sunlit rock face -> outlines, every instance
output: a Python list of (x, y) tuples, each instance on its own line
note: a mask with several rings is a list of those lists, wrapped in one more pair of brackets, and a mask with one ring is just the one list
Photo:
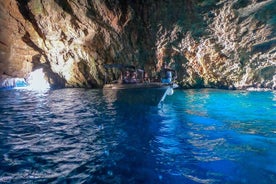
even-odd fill
[(2, 52), (1, 63), (2, 74), (13, 76), (26, 76), (31, 71), (37, 68), (43, 68), (52, 85), (71, 87), (91, 87), (100, 86), (104, 80), (104, 63), (108, 63), (119, 62), (130, 59), (131, 53), (126, 48), (123, 55), (121, 52), (124, 48), (122, 37), (123, 32), (123, 28), (131, 18), (131, 14), (130, 10), (122, 8), (118, 3), (113, 4), (109, 4), (102, 1), (80, 1), (50, 0), (44, 1), (40, 0), (20, 1), (10, 0), (1, 3), (1, 21), (5, 28), (1, 32), (1, 48)]
[(206, 18), (206, 20), (211, 22), (208, 26), (210, 34), (200, 39), (199, 44), (193, 52), (195, 52), (197, 61), (199, 61), (202, 71), (200, 75), (203, 79), (204, 85), (233, 87), (238, 88), (242, 88), (251, 86), (255, 87), (276, 88), (276, 83), (275, 79), (276, 73), (276, 43), (275, 34), (276, 22), (275, 9), (276, 1), (232, 1), (221, 5), (221, 8), (211, 12), (211, 18)]
[[(164, 20), (159, 20), (160, 26), (156, 36), (157, 42), (157, 51), (156, 49), (158, 63), (168, 62), (179, 71), (178, 80), (183, 87), (215, 87), (235, 89), (239, 89), (251, 87), (276, 88), (276, 8), (276, 1), (270, 0), (265, 1), (247, 0), (237, 0), (235, 1), (198, 1), (198, 3), (186, 1), (186, 5), (181, 4), (179, 5), (175, 4), (171, 10), (172, 14), (168, 13), (169, 16), (176, 16), (177, 20), (171, 20), (169, 24), (164, 23)], [(178, 7), (186, 8), (182, 11), (186, 13), (177, 14)], [(162, 6), (169, 10), (169, 6)]]
[[(102, 86), (105, 80), (105, 71), (104, 64), (118, 63), (123, 64), (133, 64), (146, 70), (151, 77), (155, 77), (165, 62), (178, 71), (178, 83), (184, 88), (197, 87), (204, 87), (237, 88), (258, 87), (276, 89), (276, 4), (275, 0), (240, 0), (226, 1), (204, 0), (195, 1), (191, 0), (180, 1), (152, 0), (143, 1), (133, 0), (95, 0), (91, 1), (83, 0), (7, 0), (0, 3), (0, 20), (1, 24), (0, 35), (0, 75), (14, 77), (27, 77), (30, 72), (42, 67), (51, 86), (70, 87), (97, 87)], [(111, 76), (115, 77), (116, 73)]]

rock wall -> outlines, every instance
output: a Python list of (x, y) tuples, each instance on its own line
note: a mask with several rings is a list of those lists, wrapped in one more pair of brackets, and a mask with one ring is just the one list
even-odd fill
[(105, 64), (132, 64), (145, 69), (154, 78), (165, 62), (178, 71), (178, 83), (185, 88), (202, 87), (237, 88), (258, 87), (276, 89), (276, 0), (236, 0), (230, 1), (220, 0), (194, 0), (172, 1), (162, 0), (158, 1), (148, 0), (95, 0), (91, 1), (85, 0), (7, 0), (0, 3), (0, 76), (25, 77), (33, 70), (37, 68), (43, 68), (51, 84), (63, 87), (99, 87), (103, 85), (105, 78)]
[[(181, 69), (182, 85), (188, 87), (200, 86), (210, 87), (233, 88), (241, 88), (254, 87), (271, 88), (275, 89), (276, 85), (276, 41), (275, 37), (276, 25), (276, 17), (275, 13), (276, 1), (259, 1), (242, 0), (238, 1), (226, 1), (214, 4), (216, 8), (206, 12), (201, 13), (202, 18), (207, 25), (198, 29), (206, 31), (198, 37), (194, 36), (193, 30), (186, 31), (181, 40), (173, 39), (169, 42), (174, 44), (168, 49), (175, 50), (172, 53), (178, 56), (175, 60), (179, 62), (178, 58), (182, 57)], [(174, 27), (168, 36), (172, 37), (175, 30), (180, 28)]]

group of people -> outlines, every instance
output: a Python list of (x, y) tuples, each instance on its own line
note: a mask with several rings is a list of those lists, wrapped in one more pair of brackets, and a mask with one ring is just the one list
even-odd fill
[[(136, 70), (126, 70), (122, 73), (121, 80), (122, 78), (122, 83), (126, 84), (130, 84), (142, 82), (150, 82), (150, 79), (147, 73), (143, 73), (145, 72), (142, 70), (138, 70), (138, 75)], [(169, 66), (165, 65), (164, 66), (160, 72), (160, 75), (158, 80), (162, 82), (163, 83), (172, 83), (175, 78), (176, 80), (176, 72), (168, 67)]]
[(136, 71), (132, 71), (126, 70), (124, 73), (122, 81), (124, 81), (122, 82), (126, 84), (131, 83), (137, 83), (137, 75)]

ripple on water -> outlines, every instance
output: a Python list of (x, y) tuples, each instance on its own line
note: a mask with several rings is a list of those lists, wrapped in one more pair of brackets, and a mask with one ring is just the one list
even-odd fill
[(116, 101), (116, 96), (108, 96), (100, 90), (70, 89), (63, 89), (59, 90), (51, 90), (42, 94), (26, 91), (14, 90), (0, 91), (0, 183), (135, 183), (253, 183), (257, 181), (264, 183), (276, 183), (275, 155), (276, 151), (275, 92), (256, 92), (209, 90), (176, 90), (174, 96), (168, 96), (162, 106), (156, 107), (149, 107), (142, 104), (134, 106), (123, 104)]

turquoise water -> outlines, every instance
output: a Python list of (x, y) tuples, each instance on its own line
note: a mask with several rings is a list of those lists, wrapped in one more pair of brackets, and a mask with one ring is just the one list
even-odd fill
[(174, 96), (168, 96), (163, 104), (157, 107), (138, 104), (134, 106), (116, 101), (116, 97), (99, 90), (71, 89), (63, 89), (37, 93), (25, 90), (0, 90), (0, 183), (171, 183), (276, 183), (276, 92), (263, 92), (231, 91), (206, 89), (200, 90), (176, 90)]

